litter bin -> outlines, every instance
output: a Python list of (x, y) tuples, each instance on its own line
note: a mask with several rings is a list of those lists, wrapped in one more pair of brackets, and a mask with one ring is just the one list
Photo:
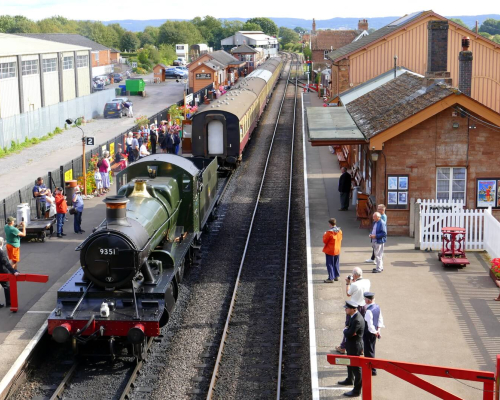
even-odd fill
[(120, 96), (122, 92), (122, 88), (118, 87), (119, 88), (115, 88), (115, 96)]
[(75, 188), (77, 187), (77, 180), (70, 180), (65, 182), (65, 192), (67, 204), (68, 206), (72, 206), (72, 199), (75, 192)]
[(353, 187), (352, 200), (352, 205), (355, 206), (357, 205), (358, 192), (360, 188), (359, 186), (355, 186)]
[(136, 78), (132, 79), (127, 79), (126, 82), (126, 90), (132, 95), (137, 95), (145, 90), (145, 83), (143, 79), (141, 78)]
[(126, 85), (119, 85), (120, 90), (121, 90), (119, 94), (120, 95), (125, 95), (126, 89)]

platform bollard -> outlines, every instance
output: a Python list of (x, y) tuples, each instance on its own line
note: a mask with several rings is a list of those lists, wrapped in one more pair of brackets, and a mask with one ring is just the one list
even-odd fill
[(32, 274), (25, 274), (21, 273), (17, 275), (12, 274), (8, 273), (8, 274), (2, 273), (4, 274), (0, 274), (0, 282), (10, 282), (10, 297), (11, 303), (10, 312), (18, 312), (18, 297), (17, 282), (25, 281), (26, 282), (33, 282), (44, 283), (48, 282), (49, 277), (48, 275)]

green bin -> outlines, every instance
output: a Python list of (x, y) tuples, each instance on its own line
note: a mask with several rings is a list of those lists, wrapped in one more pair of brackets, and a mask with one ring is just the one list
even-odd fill
[(121, 96), (121, 93), (122, 89), (118, 87), (119, 88), (115, 88), (115, 96)]
[(143, 79), (141, 78), (135, 78), (133, 79), (127, 79), (126, 82), (126, 90), (130, 92), (131, 95), (136, 95), (145, 90), (145, 83)]

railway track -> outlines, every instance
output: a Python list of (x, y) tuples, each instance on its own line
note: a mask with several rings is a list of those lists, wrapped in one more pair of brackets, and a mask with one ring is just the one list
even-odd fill
[[(294, 84), (290, 85), (289, 75), (281, 104), (251, 220), (241, 261), (207, 395), (207, 399), (218, 398), (281, 398), (286, 309), (287, 276), (292, 198), (295, 125), (297, 101), (297, 74), (295, 74)], [(297, 61), (293, 58), (292, 62), (298, 70)]]

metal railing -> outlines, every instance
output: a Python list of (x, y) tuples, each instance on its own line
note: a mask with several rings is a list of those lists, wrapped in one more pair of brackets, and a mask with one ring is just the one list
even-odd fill
[[(9, 216), (16, 216), (17, 212), (17, 206), (22, 203), (28, 203), (30, 206), (31, 218), (36, 218), (36, 201), (33, 197), (33, 188), (35, 184), (35, 179), (41, 177), (48, 188), (53, 191), (55, 187), (60, 186), (64, 188), (66, 177), (70, 177), (73, 180), (77, 180), (83, 176), (82, 160), (82, 156), (80, 156), (61, 166), (57, 170), (49, 171), (44, 175), (38, 175), (34, 176), (33, 184), (24, 186), (1, 201), (0, 212), (0, 220), (5, 222)], [(115, 152), (119, 143), (125, 148), (125, 139), (128, 132), (137, 131), (141, 126), (135, 125), (111, 139), (103, 143), (97, 145), (86, 153), (86, 169), (88, 170), (91, 158), (96, 154), (102, 156), (103, 150), (107, 150), (111, 153)], [(149, 124), (159, 123), (163, 120), (167, 120), (168, 107), (149, 117)], [(203, 103), (209, 91), (213, 89), (213, 83), (193, 94), (193, 99), (199, 98), (199, 104)], [(4, 227), (0, 222), (0, 235), (4, 236)], [(185, 103), (183, 99), (174, 104), (181, 106)]]

